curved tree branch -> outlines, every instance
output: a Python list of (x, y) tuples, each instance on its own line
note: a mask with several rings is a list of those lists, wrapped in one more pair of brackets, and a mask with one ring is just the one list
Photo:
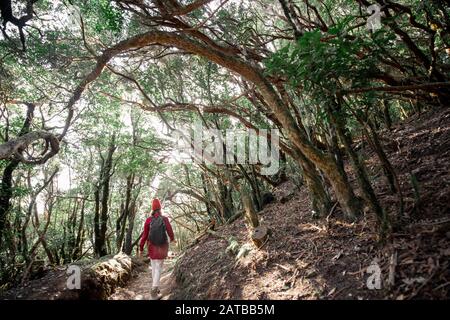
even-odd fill
[[(42, 164), (59, 152), (59, 141), (56, 136), (51, 133), (44, 131), (36, 131), (34, 132), (30, 132), (9, 141), (1, 145), (0, 146), (0, 159), (5, 159), (14, 158), (24, 163), (29, 164)], [(39, 140), (44, 140), (51, 149), (39, 158), (35, 158), (27, 159), (22, 154), (25, 149), (30, 145)]]

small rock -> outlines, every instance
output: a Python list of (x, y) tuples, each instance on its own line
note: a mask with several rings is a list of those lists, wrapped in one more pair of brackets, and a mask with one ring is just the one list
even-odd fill
[(135, 296), (134, 300), (143, 300), (144, 296), (143, 298), (143, 295), (138, 295), (136, 296)]

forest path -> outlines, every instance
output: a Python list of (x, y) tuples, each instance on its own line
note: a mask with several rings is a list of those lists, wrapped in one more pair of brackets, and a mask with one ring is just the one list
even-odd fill
[[(152, 277), (150, 264), (149, 262), (143, 271), (134, 272), (132, 279), (128, 282), (126, 286), (118, 288), (115, 291), (109, 298), (109, 300), (151, 300), (150, 294), (152, 283)], [(164, 264), (160, 288), (162, 296), (163, 296), (161, 300), (169, 300), (175, 285), (172, 275), (172, 271), (174, 266), (174, 260), (166, 260)]]
[[(126, 286), (118, 288), (115, 291), (109, 298), (109, 300), (150, 300), (150, 291), (152, 287), (152, 270), (149, 262), (144, 270), (134, 273), (132, 277)], [(172, 276), (172, 271), (176, 261), (168, 259), (164, 263), (163, 272), (161, 276), (161, 284), (160, 288), (162, 296), (163, 296), (161, 300), (169, 300), (175, 285), (174, 279)]]

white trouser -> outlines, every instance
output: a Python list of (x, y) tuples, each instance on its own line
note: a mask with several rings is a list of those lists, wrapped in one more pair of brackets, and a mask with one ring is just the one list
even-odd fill
[(160, 280), (163, 267), (164, 260), (162, 259), (151, 259), (152, 279), (152, 288), (159, 287), (160, 283)]

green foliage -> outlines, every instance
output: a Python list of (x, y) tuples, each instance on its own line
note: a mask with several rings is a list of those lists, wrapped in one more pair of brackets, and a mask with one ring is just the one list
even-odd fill
[(280, 74), (287, 77), (292, 87), (302, 86), (305, 91), (317, 93), (332, 95), (344, 87), (356, 87), (366, 85), (370, 76), (377, 72), (376, 61), (377, 51), (372, 48), (371, 44), (361, 37), (345, 35), (344, 32), (352, 20), (348, 19), (330, 29), (328, 35), (319, 30), (307, 32), (296, 42), (286, 45), (270, 57), (266, 62), (267, 73)]
[(91, 0), (89, 1), (82, 1), (81, 7), (83, 14), (90, 17), (92, 26), (95, 31), (100, 33), (107, 30), (111, 32), (116, 35), (121, 33), (123, 27), (124, 21), (124, 17), (123, 12), (116, 7), (111, 1), (107, 0)]

